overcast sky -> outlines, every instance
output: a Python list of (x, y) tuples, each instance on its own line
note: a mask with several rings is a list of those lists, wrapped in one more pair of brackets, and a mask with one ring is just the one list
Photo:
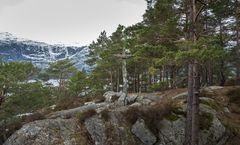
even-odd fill
[(9, 32), (19, 37), (51, 43), (71, 43), (78, 42), (83, 45), (87, 45), (98, 37), (101, 31), (106, 30), (109, 36), (115, 30), (119, 23), (120, 24), (127, 26), (134, 24), (141, 21), (146, 8), (146, 4), (145, 0), (0, 0), (0, 32)]

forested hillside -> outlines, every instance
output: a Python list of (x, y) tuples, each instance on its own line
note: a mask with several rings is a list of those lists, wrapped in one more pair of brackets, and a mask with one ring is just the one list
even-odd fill
[[(130, 92), (138, 92), (157, 91), (171, 88), (187, 86), (188, 67), (188, 63), (198, 61), (201, 86), (214, 85), (232, 85), (236, 84), (239, 77), (239, 53), (240, 49), (239, 38), (239, 2), (234, 0), (204, 1), (196, 1), (196, 6), (199, 10), (197, 14), (197, 21), (193, 24), (190, 11), (191, 5), (188, 1), (166, 0), (148, 1), (149, 6), (143, 17), (143, 21), (129, 27), (119, 26), (115, 32), (108, 37), (105, 31), (100, 34), (99, 38), (90, 45), (90, 58), (87, 62), (91, 65), (97, 65), (90, 76), (102, 85), (93, 87), (98, 90), (102, 90), (104, 85), (108, 85), (109, 89), (116, 91), (120, 90), (119, 86), (122, 82), (121, 59), (115, 55), (121, 54), (124, 48), (132, 57), (127, 58), (127, 66)], [(196, 37), (196, 42), (192, 41), (192, 37)]]

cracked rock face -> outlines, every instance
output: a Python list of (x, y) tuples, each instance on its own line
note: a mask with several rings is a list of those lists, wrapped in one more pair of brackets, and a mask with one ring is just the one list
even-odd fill
[(103, 120), (100, 119), (96, 117), (92, 117), (90, 118), (85, 121), (85, 124), (86, 128), (91, 136), (92, 139), (95, 143), (95, 145), (102, 145), (106, 142), (107, 138), (105, 132), (106, 132), (105, 129), (106, 131), (105, 125), (103, 121)]
[(50, 145), (54, 144), (73, 145), (77, 145), (74, 135), (76, 132), (77, 127), (75, 121), (71, 119), (65, 120), (67, 119), (48, 119), (46, 120), (36, 121), (25, 125), (19, 130), (10, 137), (4, 144), (5, 145), (23, 145), (24, 142), (24, 145)]
[[(161, 127), (159, 131), (159, 140), (157, 143), (157, 145), (182, 145), (184, 141), (184, 136), (185, 118), (179, 118), (178, 120), (174, 121), (170, 121), (165, 119), (160, 122), (161, 126), (160, 124)], [(225, 127), (224, 127), (216, 116), (214, 116), (214, 117), (211, 124), (212, 124), (208, 130), (205, 129), (200, 131), (200, 137), (199, 144), (202, 145), (223, 145), (226, 141), (229, 136), (229, 135)]]
[(158, 141), (157, 145), (182, 145), (184, 141), (184, 132), (185, 120), (182, 118), (181, 118), (177, 120), (172, 122), (165, 119), (160, 122), (161, 126), (159, 133), (159, 143)]
[(131, 130), (133, 134), (137, 136), (145, 145), (154, 145), (152, 144), (156, 143), (157, 139), (154, 135), (147, 127), (145, 124), (144, 120), (140, 119), (132, 126), (132, 130)]

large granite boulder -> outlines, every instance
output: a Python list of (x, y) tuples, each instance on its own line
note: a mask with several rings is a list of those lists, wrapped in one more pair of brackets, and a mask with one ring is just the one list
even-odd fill
[(75, 135), (78, 129), (78, 127), (73, 119), (45, 119), (47, 120), (34, 121), (36, 122), (29, 123), (25, 125), (19, 130), (12, 135), (4, 144), (5, 145), (50, 145), (54, 144), (73, 145), (77, 145)]
[[(159, 137), (158, 135), (159, 140), (157, 143), (157, 145), (183, 145), (184, 139), (184, 135), (185, 135), (184, 131), (185, 123), (185, 118), (181, 117), (179, 119), (172, 121), (174, 120), (169, 120), (165, 119), (160, 122), (160, 125), (161, 127), (159, 131)], [(199, 144), (202, 145), (224, 145), (229, 136), (229, 133), (219, 120), (218, 118), (214, 117), (212, 117), (214, 118), (207, 123), (211, 124), (209, 128), (204, 128), (204, 129), (200, 131), (200, 137)]]

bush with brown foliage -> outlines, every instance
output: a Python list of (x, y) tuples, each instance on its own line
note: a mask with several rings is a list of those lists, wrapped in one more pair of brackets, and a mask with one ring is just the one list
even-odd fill
[(110, 113), (109, 115), (110, 111), (109, 109), (104, 109), (101, 113), (101, 117), (106, 121), (108, 121), (110, 118)]
[(14, 132), (22, 127), (22, 124), (21, 119), (8, 119), (10, 120), (6, 120), (2, 122), (1, 121), (0, 136), (0, 144), (3, 144), (6, 140), (7, 138), (11, 136)]
[(238, 77), (236, 78), (228, 79), (225, 84), (225, 86), (233, 86), (240, 85), (240, 77)]
[(157, 134), (158, 132), (158, 128), (161, 128), (157, 125), (159, 125), (159, 121), (166, 117), (172, 113), (176, 110), (177, 106), (172, 100), (167, 99), (163, 99), (163, 100), (153, 105), (148, 106), (145, 108), (134, 107), (130, 107), (127, 111), (123, 112), (123, 114), (127, 122), (131, 125), (133, 125), (139, 118), (143, 119), (148, 127), (153, 133)]
[(234, 89), (228, 92), (227, 95), (228, 95), (230, 99), (229, 98), (230, 103), (234, 103), (240, 106), (240, 88), (235, 88), (237, 89)]
[(36, 112), (38, 113), (31, 114), (33, 115), (26, 116), (22, 118), (22, 121), (25, 125), (25, 123), (29, 123), (37, 120), (41, 120), (45, 119), (45, 116), (43, 114)]
[(205, 112), (201, 112), (199, 116), (199, 121), (200, 119), (199, 124), (199, 126), (201, 130), (207, 129), (205, 130), (207, 130), (211, 127), (213, 122), (213, 118), (214, 116), (210, 113)]
[(93, 109), (88, 110), (83, 112), (80, 112), (76, 113), (76, 117), (77, 117), (80, 124), (84, 123), (85, 120), (97, 114), (97, 112)]
[(104, 100), (106, 99), (102, 96), (98, 96), (94, 97), (86, 97), (76, 98), (72, 98), (64, 99), (62, 100), (57, 103), (54, 111), (57, 111), (70, 109), (78, 107), (84, 105), (84, 103), (89, 102), (93, 102), (98, 103), (106, 101)]
[(93, 97), (93, 102), (98, 103), (104, 102), (105, 101), (105, 97), (101, 96), (95, 96), (97, 97)]
[(81, 106), (82, 104), (83, 106), (85, 102), (88, 101), (87, 98), (67, 98), (69, 99), (65, 99), (61, 100), (57, 103), (55, 108), (54, 111), (66, 110), (69, 109)]

